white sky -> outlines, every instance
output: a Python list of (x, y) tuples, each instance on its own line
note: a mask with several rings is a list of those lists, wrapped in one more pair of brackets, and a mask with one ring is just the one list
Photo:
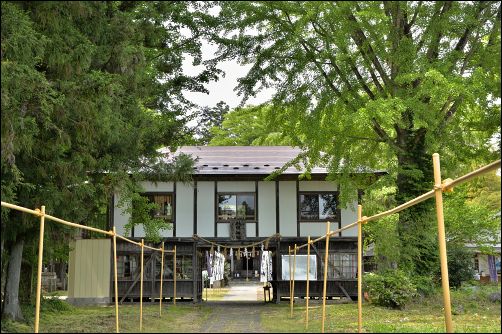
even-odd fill
[[(238, 64), (236, 60), (222, 62), (216, 66), (225, 72), (225, 77), (220, 78), (220, 80), (207, 84), (206, 87), (210, 93), (208, 94), (183, 91), (185, 97), (191, 101), (201, 106), (206, 106), (213, 107), (220, 101), (224, 101), (232, 109), (238, 106), (242, 100), (242, 96), (238, 96), (234, 90), (238, 83), (237, 79), (245, 76), (245, 75), (252, 65), (243, 66)], [(270, 99), (275, 91), (272, 89), (263, 89), (255, 98), (251, 97), (246, 103), (246, 105), (256, 105), (264, 102)], [(186, 57), (183, 63), (183, 69), (185, 74), (190, 75), (195, 75), (201, 72), (203, 66), (192, 66), (193, 57)], [(217, 46), (207, 42), (202, 45), (202, 61), (207, 60), (214, 57), (214, 54), (217, 50)]]

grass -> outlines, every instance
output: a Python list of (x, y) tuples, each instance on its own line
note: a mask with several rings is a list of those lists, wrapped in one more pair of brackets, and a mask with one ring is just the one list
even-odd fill
[[(387, 332), (419, 332), (432, 333), (445, 331), (441, 294), (436, 294), (430, 297), (415, 301), (403, 310), (394, 310), (363, 303), (363, 331), (380, 333)], [(74, 307), (61, 300), (53, 299), (43, 299), (41, 308), (40, 332), (115, 332), (114, 307)], [(196, 304), (178, 302), (176, 307), (169, 303), (163, 304), (162, 318), (160, 317), (158, 304), (145, 303), (143, 309), (143, 332), (200, 332), (205, 330), (209, 323), (213, 322), (218, 311), (229, 327), (235, 321), (213, 306), (204, 303)], [(500, 291), (500, 285), (452, 291), (453, 319), (455, 332), (501, 332), (501, 302), (490, 302), (487, 297), (492, 291)], [(310, 316), (308, 331), (304, 326), (305, 304), (300, 300), (295, 305), (293, 318), (289, 317), (289, 305), (286, 301), (278, 305), (271, 303), (257, 305), (255, 310), (259, 313), (260, 323), (256, 328), (266, 332), (321, 332), (321, 305), (319, 301), (311, 301), (309, 309)], [(326, 310), (325, 332), (357, 332), (357, 303), (347, 304), (328, 304)], [(139, 305), (121, 305), (119, 309), (120, 332), (139, 332)], [(2, 331), (11, 332), (33, 332), (33, 306), (23, 306), (23, 313), (27, 320), (23, 322), (2, 321)], [(220, 297), (226, 293), (225, 289), (209, 289), (208, 293), (210, 301)], [(239, 318), (245, 317), (245, 313), (238, 313)]]

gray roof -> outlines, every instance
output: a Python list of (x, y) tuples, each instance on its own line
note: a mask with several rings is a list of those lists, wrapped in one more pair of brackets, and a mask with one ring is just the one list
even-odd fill
[[(295, 158), (303, 151), (300, 148), (288, 146), (182, 146), (174, 154), (184, 153), (190, 155), (194, 158), (199, 158), (196, 162), (196, 174), (211, 175), (225, 174), (256, 175), (267, 175), (283, 167), (286, 163)], [(282, 174), (299, 174), (305, 171), (301, 162), (302, 171), (293, 166), (286, 169)], [(323, 167), (316, 167), (312, 169), (311, 174), (328, 174), (327, 169)], [(379, 171), (361, 170), (357, 172), (375, 173)]]

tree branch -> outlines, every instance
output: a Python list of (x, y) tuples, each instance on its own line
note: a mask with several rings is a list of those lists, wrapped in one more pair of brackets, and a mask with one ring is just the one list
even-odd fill
[(360, 27), (359, 29), (359, 23), (355, 17), (352, 13), (348, 13), (348, 17), (350, 21), (354, 22), (358, 27), (352, 32), (352, 38), (356, 44), (359, 50), (363, 55), (367, 55), (372, 64), (374, 65), (376, 70), (380, 75), (386, 86), (392, 86), (391, 81), (382, 66), (371, 45), (368, 41), (364, 33)]

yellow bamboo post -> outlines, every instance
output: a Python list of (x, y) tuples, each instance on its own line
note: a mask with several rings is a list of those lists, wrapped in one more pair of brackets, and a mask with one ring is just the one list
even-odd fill
[(310, 264), (310, 236), (308, 236), (307, 251), (307, 269), (306, 288), (306, 323), (305, 328), (308, 329), (309, 315), (309, 284)]
[(288, 246), (288, 253), (289, 271), (289, 278), (290, 296), (290, 316), (292, 319), (292, 314), (293, 314), (292, 310), (293, 306), (292, 291), (292, 271), (291, 252), (291, 246)]
[(118, 282), (117, 265), (117, 261), (116, 240), (116, 228), (117, 227), (113, 226), (113, 241), (114, 261), (114, 288), (115, 304), (116, 332), (119, 333), (119, 320), (118, 301)]
[(143, 290), (143, 271), (144, 251), (144, 241), (145, 240), (141, 239), (141, 261), (140, 280), (140, 331), (142, 331), (142, 322), (143, 310), (142, 306)]
[(451, 312), (450, 293), (449, 286), (446, 243), (445, 234), (443, 208), (443, 203), (441, 181), (441, 176), (439, 154), (434, 152), (433, 156), (434, 182), (438, 228), (438, 236), (440, 256), (441, 276), (443, 295), (444, 310), (446, 329), (447, 333), (453, 333), (453, 326)]
[(357, 217), (358, 221), (358, 261), (358, 265), (357, 269), (358, 271), (357, 275), (358, 279), (357, 285), (358, 291), (358, 332), (362, 334), (362, 273), (362, 220), (361, 222), (362, 216), (362, 205), (358, 205)]
[(164, 242), (162, 242), (161, 247), (161, 263), (160, 282), (160, 291), (159, 310), (159, 317), (161, 317), (162, 311), (162, 306), (163, 290), (162, 292), (163, 285), (163, 281), (164, 263)]
[(176, 245), (174, 245), (174, 263), (173, 267), (174, 271), (173, 278), (173, 304), (176, 305), (176, 288), (177, 276), (176, 272), (177, 268), (177, 262), (176, 264), (177, 254)]
[(328, 263), (329, 241), (330, 226), (330, 222), (328, 220), (326, 230), (326, 238), (325, 257), (324, 270), (323, 289), (323, 293), (322, 314), (322, 328), (321, 332), (324, 333), (325, 323), (325, 316), (326, 312), (325, 311), (326, 301), (327, 279)]
[(293, 266), (292, 279), (292, 301), (293, 301), (291, 305), (291, 318), (293, 315), (294, 304), (295, 290), (294, 292), (295, 286), (295, 281), (296, 263), (296, 256), (297, 248), (296, 250), (297, 245), (295, 243), (294, 248)]
[(45, 206), (41, 206), (40, 227), (39, 239), (38, 260), (37, 286), (36, 295), (35, 325), (34, 332), (37, 333), (39, 332), (39, 322), (40, 310), (41, 288), (41, 276), (42, 272), (43, 250), (44, 234), (45, 212)]

